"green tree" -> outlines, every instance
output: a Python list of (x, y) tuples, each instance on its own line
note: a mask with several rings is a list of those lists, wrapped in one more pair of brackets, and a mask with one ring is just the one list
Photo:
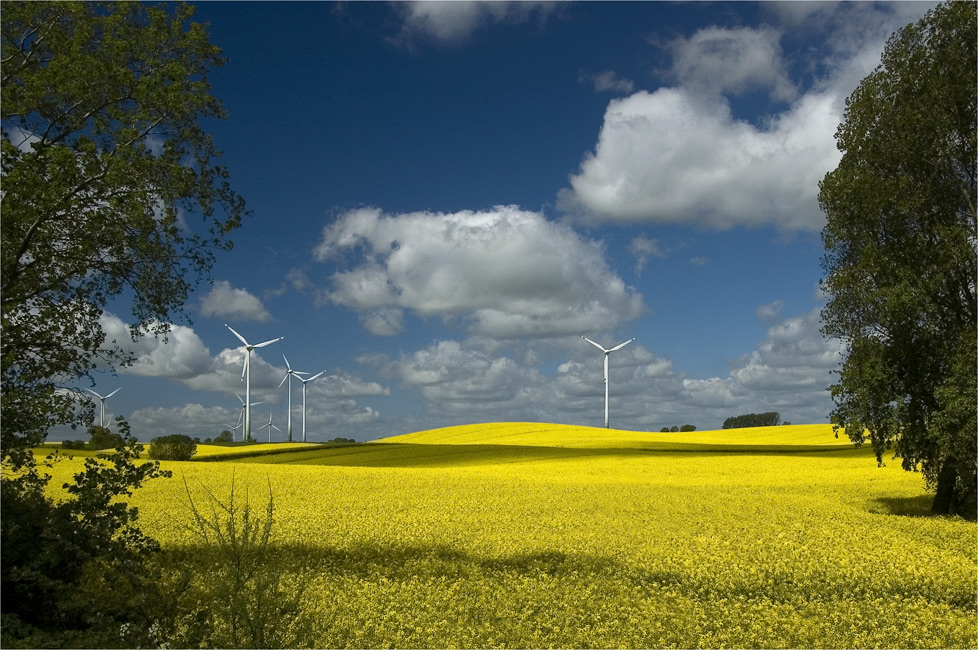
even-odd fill
[(2, 14), (2, 95), (0, 109), (3, 184), (0, 259), (0, 370), (2, 374), (3, 456), (20, 464), (31, 462), (24, 449), (42, 442), (50, 426), (91, 422), (91, 403), (65, 387), (95, 367), (117, 368), (133, 361), (118, 341), (107, 341), (100, 320), (108, 301), (124, 293), (131, 296), (132, 334), (167, 332), (172, 313), (180, 313), (190, 290), (212, 267), (215, 251), (230, 248), (229, 233), (241, 223), (244, 201), (229, 188), (226, 169), (213, 163), (220, 154), (198, 120), (226, 116), (219, 102), (210, 93), (207, 71), (224, 63), (202, 25), (190, 22), (194, 8), (182, 4), (151, 7), (139, 3), (5, 2)]
[(973, 512), (976, 487), (976, 243), (978, 239), (976, 212), (976, 7), (972, 2), (946, 2), (890, 37), (877, 69), (864, 79), (848, 100), (844, 120), (835, 134), (843, 160), (821, 183), (819, 201), (828, 219), (822, 235), (826, 250), (823, 287), (830, 298), (822, 313), (824, 335), (842, 339), (849, 349), (832, 392), (836, 405), (832, 419), (858, 445), (869, 439), (880, 463), (891, 448), (907, 470), (921, 470), (928, 486), (935, 490), (934, 513)]
[(151, 442), (149, 452), (149, 457), (158, 460), (167, 460), (188, 461), (196, 454), (197, 446), (195, 440), (186, 435), (180, 434), (172, 434), (155, 438)]
[(107, 619), (71, 613), (72, 592), (94, 564), (136, 562), (156, 547), (135, 526), (136, 512), (121, 501), (145, 480), (161, 474), (156, 463), (135, 464), (140, 447), (120, 420), (121, 446), (107, 461), (90, 460), (63, 502), (49, 499), (31, 451), (54, 425), (91, 423), (95, 405), (70, 386), (94, 369), (114, 370), (134, 361), (124, 342), (107, 341), (101, 322), (106, 306), (130, 303), (133, 337), (146, 334), (165, 335), (193, 287), (208, 276), (216, 251), (230, 249), (229, 236), (244, 216), (244, 201), (229, 187), (227, 171), (213, 161), (221, 155), (199, 122), (204, 118), (225, 118), (222, 106), (211, 94), (207, 73), (224, 62), (202, 25), (191, 22), (192, 6), (100, 2), (6, 2), (0, 14), (0, 165), (3, 187), (0, 197), (0, 441), (3, 462), (2, 497), (3, 645), (8, 646), (21, 624), (47, 627), (68, 644), (87, 646), (67, 635), (70, 628), (105, 629)]
[(108, 428), (96, 425), (89, 428), (90, 436), (90, 440), (84, 447), (94, 451), (106, 449), (113, 449), (123, 444), (123, 439), (121, 435), (112, 433)]

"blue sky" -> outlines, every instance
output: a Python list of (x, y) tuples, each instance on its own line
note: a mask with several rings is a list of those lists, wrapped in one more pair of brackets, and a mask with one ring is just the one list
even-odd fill
[[(819, 335), (822, 215), (817, 204), (818, 181), (840, 160), (833, 137), (849, 94), (876, 65), (889, 34), (922, 16), (932, 3), (320, 3), (216, 2), (199, 4), (197, 16), (229, 61), (210, 78), (231, 119), (207, 124), (252, 215), (234, 235), (234, 251), (218, 256), (213, 285), (202, 285), (186, 306), (191, 322), (177, 321), (167, 341), (148, 339), (132, 345), (138, 361), (116, 375), (95, 373), (95, 391), (122, 390), (107, 402), (107, 414), (124, 414), (141, 440), (176, 431), (209, 438), (238, 419), (242, 352), (225, 322), (254, 343), (281, 336), (285, 339), (255, 352), (252, 365), (253, 435), (265, 441), (268, 416), (284, 431), (287, 414), (283, 353), (296, 370), (326, 373), (306, 387), (309, 440), (349, 437), (364, 440), (460, 423), (521, 420), (603, 425), (602, 354), (580, 339), (583, 334), (607, 346), (635, 337), (635, 342), (611, 356), (611, 426), (640, 430), (687, 424), (716, 429), (730, 415), (775, 410), (794, 423), (826, 422), (831, 406), (827, 391), (843, 347)], [(126, 306), (117, 303), (102, 321), (108, 335), (124, 342)], [(300, 386), (293, 385), (293, 429), (298, 430)], [(79, 437), (66, 429), (51, 438)]]

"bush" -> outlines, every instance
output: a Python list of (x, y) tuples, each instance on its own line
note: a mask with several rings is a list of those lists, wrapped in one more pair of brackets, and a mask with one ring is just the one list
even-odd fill
[(173, 434), (156, 438), (151, 441), (149, 452), (149, 458), (157, 460), (171, 460), (184, 461), (189, 460), (196, 454), (197, 446), (196, 441), (188, 436), (181, 434)]
[(62, 449), (73, 450), (82, 450), (86, 449), (87, 443), (81, 440), (66, 440), (61, 445)]
[(338, 437), (327, 441), (329, 443), (355, 443), (357, 440), (342, 437)]
[(694, 425), (686, 424), (680, 428), (680, 432), (691, 432), (696, 430), (696, 427)]

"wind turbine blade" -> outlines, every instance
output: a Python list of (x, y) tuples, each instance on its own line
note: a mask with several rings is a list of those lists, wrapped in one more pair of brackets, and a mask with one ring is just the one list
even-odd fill
[(284, 386), (285, 381), (289, 379), (290, 375), (288, 372), (287, 372), (285, 376), (278, 386), (280, 388), (283, 384)]
[(280, 428), (275, 425), (270, 424), (271, 427), (280, 432), (282, 431)]
[(278, 338), (267, 341), (251, 346), (253, 348), (258, 348), (266, 346), (278, 341), (279, 341), (285, 338), (283, 337), (278, 337)]
[(586, 337), (582, 336), (581, 338), (590, 343), (599, 349), (603, 352), (604, 352), (606, 353), (610, 351), (604, 349), (603, 346), (602, 346)]
[(94, 391), (87, 388), (85, 388), (83, 389), (98, 397), (100, 400), (104, 398), (103, 397)]
[(251, 402), (251, 406), (254, 406), (265, 403), (263, 402), (265, 401), (259, 401), (255, 402)]
[(245, 340), (243, 336), (242, 336), (232, 328), (229, 325), (225, 324), (226, 327), (243, 343), (246, 347), (249, 346), (248, 342)]
[(620, 344), (612, 349), (608, 350), (608, 352), (612, 352), (620, 349), (635, 340), (633, 337), (632, 339)]
[(241, 377), (239, 383), (244, 380), (247, 371), (249, 366), (249, 361), (250, 355), (246, 353), (245, 360), (243, 366)]
[(107, 399), (115, 394), (121, 390), (121, 387), (118, 388), (107, 395), (106, 394), (105, 399)]
[(287, 356), (286, 358), (284, 354), (282, 355), (286, 365), (287, 369), (291, 372), (291, 367), (288, 361)]
[(325, 370), (309, 378), (304, 380), (305, 381), (307, 382), (311, 382), (325, 373)]
[(238, 398), (238, 399), (242, 406), (243, 408), (245, 405), (244, 399), (241, 396), (236, 393), (233, 394)]

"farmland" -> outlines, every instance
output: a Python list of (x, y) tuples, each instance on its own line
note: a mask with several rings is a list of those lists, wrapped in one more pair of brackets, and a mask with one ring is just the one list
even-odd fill
[[(878, 469), (871, 452), (834, 437), (828, 425), (667, 434), (513, 423), (435, 430), (346, 447), (298, 447), (285, 453), (208, 462), (162, 463), (175, 477), (151, 482), (134, 496), (144, 530), (170, 549), (191, 554), (200, 541), (186, 529), (188, 491), (195, 502), (204, 502), (206, 490), (225, 496), (232, 483), (259, 505), (273, 493), (276, 513), (269, 561), (283, 567), (286, 584), (304, 585), (303, 608), (312, 622), (315, 644), (321, 647), (976, 647), (976, 524), (961, 519), (925, 516), (930, 503), (920, 476), (901, 471), (898, 460)], [(81, 460), (60, 462), (51, 472), (65, 477)]]

